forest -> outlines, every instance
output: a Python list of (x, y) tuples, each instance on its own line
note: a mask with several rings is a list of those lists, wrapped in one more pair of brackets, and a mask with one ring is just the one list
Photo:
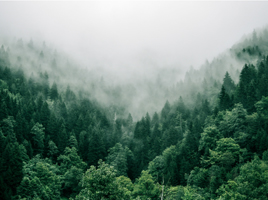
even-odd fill
[[(185, 79), (172, 85), (161, 82), (165, 77), (156, 77), (158, 85), (154, 85), (155, 81), (143, 82), (140, 87), (157, 88), (138, 111), (133, 117), (127, 106), (129, 99), (124, 95), (133, 85), (120, 86), (116, 85), (109, 86), (104, 77), (100, 81), (92, 78), (91, 83), (79, 82), (84, 71), (75, 72), (75, 64), (70, 61), (63, 64), (64, 56), (43, 44), (39, 46), (31, 41), (25, 44), (21, 39), (3, 42), (0, 52), (0, 199), (7, 200), (19, 199), (50, 200), (59, 199), (82, 200), (87, 199), (98, 200), (111, 199), (154, 200), (158, 199), (197, 200), (206, 199), (229, 200), (236, 199), (240, 200), (268, 199), (268, 47), (268, 29), (254, 33), (212, 61), (205, 63), (199, 70), (192, 69), (186, 73)], [(157, 105), (165, 99), (161, 109), (156, 106), (150, 107), (154, 99), (159, 99)], [(108, 98), (106, 103), (99, 101), (98, 90), (101, 90), (101, 98)], [(150, 109), (143, 113), (147, 104)], [(143, 90), (138, 88), (136, 94)], [(64, 69), (71, 70), (67, 73)], [(152, 108), (156, 109), (153, 113)]]

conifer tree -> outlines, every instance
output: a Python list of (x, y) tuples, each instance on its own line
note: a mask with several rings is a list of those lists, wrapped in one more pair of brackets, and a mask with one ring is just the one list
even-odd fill
[[(5, 190), (7, 191), (11, 190), (12, 192), (11, 196), (12, 195), (14, 195), (16, 191), (16, 187), (20, 184), (22, 177), (22, 168), (23, 164), (22, 153), (24, 152), (21, 152), (15, 135), (12, 129), (10, 132), (9, 130), (6, 140), (6, 145), (2, 155), (2, 161), (0, 164), (0, 174), (2, 178), (3, 176), (3, 181), (5, 182), (6, 186)], [(10, 195), (7, 199), (11, 199)]]
[(42, 124), (39, 124), (38, 122), (32, 127), (31, 132), (33, 139), (33, 146), (35, 148), (33, 148), (35, 156), (37, 154), (42, 154), (44, 150), (44, 141), (45, 135), (44, 131), (45, 129)]
[(99, 159), (103, 159), (105, 155), (105, 148), (102, 136), (102, 133), (99, 127), (94, 127), (90, 136), (89, 141), (88, 149), (87, 154), (87, 161), (89, 166), (92, 165), (97, 165)]
[(59, 94), (58, 93), (57, 84), (54, 82), (50, 90), (50, 99), (52, 100), (56, 100), (58, 98)]
[(225, 87), (223, 85), (219, 96), (219, 106), (220, 110), (225, 110), (230, 108), (231, 104), (231, 100), (229, 96), (225, 91)]
[(235, 88), (235, 86), (234, 82), (231, 78), (228, 72), (227, 71), (223, 80), (223, 85), (225, 89), (228, 94), (229, 95), (230, 95), (234, 92)]
[(62, 153), (66, 147), (67, 147), (68, 143), (69, 136), (66, 130), (65, 125), (63, 122), (62, 124), (59, 131), (58, 136), (58, 140), (57, 138), (58, 143), (57, 143), (59, 150), (60, 153)]
[[(40, 121), (42, 125), (46, 128), (48, 127), (48, 123), (50, 118), (50, 110), (46, 101), (43, 103), (43, 105), (40, 112)], [(46, 133), (47, 133), (47, 132), (45, 129)]]
[(7, 118), (8, 114), (7, 106), (4, 100), (2, 99), (0, 102), (0, 121), (1, 121), (6, 118)]
[(70, 137), (68, 141), (68, 145), (70, 148), (75, 147), (77, 150), (78, 148), (78, 144), (77, 140), (73, 131), (70, 133)]
[(162, 121), (166, 120), (166, 119), (168, 115), (168, 112), (169, 114), (171, 107), (170, 109), (170, 104), (167, 100), (165, 104), (165, 105), (161, 112), (161, 119)]

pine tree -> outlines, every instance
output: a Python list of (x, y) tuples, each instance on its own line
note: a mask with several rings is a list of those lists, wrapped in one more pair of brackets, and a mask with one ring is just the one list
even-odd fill
[(68, 145), (70, 148), (75, 147), (77, 150), (78, 148), (78, 144), (77, 140), (73, 131), (70, 133), (70, 137), (68, 141)]
[(99, 159), (103, 159), (105, 155), (105, 148), (102, 136), (102, 133), (99, 127), (94, 127), (90, 136), (87, 154), (87, 161), (89, 166), (92, 165), (97, 165)]
[[(1, 165), (0, 168), (0, 173), (3, 178), (3, 180), (7, 186), (6, 190), (10, 190), (12, 191), (12, 195), (14, 195), (16, 191), (16, 187), (20, 184), (22, 177), (22, 165), (23, 167), (22, 153), (20, 150), (16, 137), (13, 131), (14, 130), (10, 131), (9, 130), (6, 141), (6, 146), (3, 152)], [(10, 197), (7, 199), (10, 199), (11, 195)]]
[(219, 95), (219, 106), (220, 110), (224, 110), (229, 109), (232, 103), (231, 104), (231, 100), (229, 96), (225, 91), (225, 90), (224, 86), (222, 86), (221, 91)]
[(247, 94), (247, 103), (245, 108), (247, 108), (247, 111), (250, 113), (252, 113), (256, 111), (254, 104), (257, 102), (256, 85), (256, 84), (254, 80), (252, 80), (249, 85), (248, 87)]
[(223, 85), (225, 89), (228, 94), (229, 95), (233, 94), (234, 90), (235, 90), (235, 86), (234, 82), (231, 78), (228, 72), (227, 71), (223, 80)]
[(50, 90), (50, 99), (52, 100), (56, 100), (58, 98), (59, 94), (58, 93), (57, 84), (54, 82)]
[(156, 123), (159, 123), (159, 117), (157, 113), (155, 112), (151, 121), (151, 127), (154, 127)]
[(31, 133), (33, 137), (33, 146), (35, 156), (37, 154), (42, 154), (44, 150), (44, 141), (45, 135), (44, 131), (45, 129), (42, 124), (39, 124), (38, 122), (32, 127), (31, 132)]
[(129, 113), (127, 120), (126, 124), (127, 122), (127, 126), (131, 131), (133, 124), (133, 119), (131, 114)]
[(48, 155), (51, 159), (52, 161), (56, 161), (57, 156), (59, 151), (58, 152), (58, 148), (55, 143), (51, 140), (48, 142)]
[[(50, 110), (46, 101), (43, 103), (43, 105), (40, 112), (40, 121), (42, 125), (46, 128), (48, 127), (48, 123), (50, 118)], [(47, 134), (47, 130), (45, 130), (46, 132)]]
[(4, 100), (2, 98), (2, 101), (0, 101), (0, 121), (1, 121), (6, 118), (7, 118), (8, 114), (7, 106)]
[(58, 137), (57, 135), (59, 131), (60, 125), (59, 125), (56, 117), (54, 113), (51, 113), (51, 116), (49, 117), (48, 126), (46, 130), (52, 141), (56, 143), (57, 145), (58, 143)]
[(166, 101), (165, 105), (161, 112), (161, 119), (162, 121), (166, 120), (167, 117), (169, 113), (171, 108), (170, 109), (170, 105), (168, 101)]
[(62, 153), (66, 147), (67, 147), (68, 143), (69, 136), (66, 130), (65, 125), (63, 122), (62, 124), (58, 134), (58, 143), (57, 143), (59, 150), (60, 153)]

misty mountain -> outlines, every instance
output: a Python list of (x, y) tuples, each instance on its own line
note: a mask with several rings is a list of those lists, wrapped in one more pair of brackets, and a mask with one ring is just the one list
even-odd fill
[(120, 116), (126, 117), (130, 112), (135, 119), (138, 119), (148, 111), (151, 115), (156, 111), (159, 112), (167, 100), (171, 103), (177, 101), (181, 95), (185, 99), (185, 103), (190, 107), (194, 104), (198, 94), (204, 94), (208, 100), (212, 105), (216, 105), (217, 101), (216, 95), (220, 89), (224, 75), (228, 71), (232, 79), (237, 83), (239, 76), (239, 72), (245, 63), (249, 63), (256, 64), (258, 58), (267, 52), (267, 28), (257, 32), (259, 33), (254, 32), (211, 61), (206, 61), (203, 65), (196, 69), (192, 68), (184, 74), (181, 66), (167, 66), (157, 63), (156, 57), (150, 57), (146, 58), (146, 54), (132, 65), (138, 65), (137, 69), (133, 68), (125, 68), (121, 66), (115, 69), (106, 67), (99, 63), (95, 63), (88, 66), (83, 64), (77, 60), (70, 54), (54, 47), (47, 45), (45, 41), (34, 41), (34, 39), (27, 41), (21, 39), (11, 38), (1, 38), (2, 47), (1, 51), (8, 54), (8, 66), (15, 70), (20, 69), (24, 70), (27, 77), (32, 77), (38, 82), (40, 78), (40, 74), (45, 72), (49, 77), (49, 86), (56, 82), (60, 92), (65, 91), (68, 85), (78, 94), (82, 95), (98, 102), (104, 106), (109, 107)]
[(148, 67), (124, 69), (124, 65), (115, 69), (96, 64), (91, 66), (85, 66), (69, 54), (43, 42), (32, 40), (26, 42), (21, 39), (3, 38), (0, 53), (0, 147), (0, 198), (5, 200), (18, 199), (134, 199), (267, 199), (268, 195), (266, 188), (268, 183), (266, 178), (268, 167), (267, 131), (268, 123), (268, 30), (264, 29), (252, 33), (211, 61), (207, 61), (197, 69), (192, 68), (183, 75), (183, 71), (175, 66), (166, 66), (149, 56), (136, 63)]

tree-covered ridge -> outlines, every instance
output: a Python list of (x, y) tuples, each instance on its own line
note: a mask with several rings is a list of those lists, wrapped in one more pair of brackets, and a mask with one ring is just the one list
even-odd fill
[[(67, 194), (77, 191), (78, 184), (87, 165), (97, 164), (97, 161), (107, 155), (106, 150), (111, 147), (110, 140), (110, 133), (111, 123), (107, 118), (105, 112), (97, 104), (86, 99), (77, 97), (70, 87), (67, 87), (66, 91), (58, 91), (56, 82), (50, 87), (48, 83), (49, 79), (48, 75), (40, 73), (40, 78), (30, 77), (28, 80), (24, 75), (22, 69), (16, 70), (9, 68), (8, 56), (1, 54), (0, 78), (1, 82), (0, 90), (1, 98), (0, 106), (1, 136), (1, 184), (1, 199), (9, 199), (18, 192), (23, 197), (32, 198), (39, 195), (41, 199), (49, 198), (49, 195), (55, 198), (60, 197), (61, 191), (66, 191)], [(43, 174), (50, 177), (54, 180), (42, 182), (42, 175), (38, 176), (38, 167), (50, 174)], [(26, 190), (23, 186), (32, 188), (43, 183), (45, 188), (39, 190), (50, 190), (48, 191), (30, 191), (31, 189)], [(57, 180), (52, 190), (47, 184), (51, 184)], [(55, 169), (53, 177), (50, 175), (52, 168)], [(79, 159), (84, 164), (78, 164)], [(87, 161), (87, 163), (83, 162), (81, 158)], [(68, 179), (72, 179), (69, 184)], [(30, 193), (25, 194), (25, 190)], [(40, 165), (44, 162), (44, 166)]]
[[(210, 61), (206, 61), (198, 70), (193, 68), (186, 73), (185, 77), (182, 77), (183, 72), (179, 69), (183, 66), (176, 66), (170, 67), (159, 65), (152, 60), (151, 62), (145, 60), (140, 63), (135, 64), (137, 71), (122, 69), (116, 73), (108, 69), (109, 73), (100, 63), (90, 63), (86, 65), (72, 58), (73, 56), (59, 50), (57, 51), (53, 46), (37, 40), (25, 40), (13, 38), (0, 38), (2, 56), (8, 57), (6, 66), (10, 66), (14, 69), (23, 69), (26, 78), (39, 79), (42, 72), (44, 78), (49, 77), (48, 85), (51, 87), (55, 81), (59, 90), (65, 90), (68, 84), (77, 96), (88, 98), (92, 101), (96, 101), (104, 107), (109, 107), (112, 116), (116, 112), (119, 117), (125, 117), (130, 112), (135, 120), (140, 119), (147, 111), (151, 116), (155, 111), (159, 112), (167, 99), (172, 104), (177, 100), (179, 96), (183, 96), (186, 105), (192, 107), (196, 105), (196, 99), (207, 99), (213, 107), (216, 106), (217, 95), (222, 83), (222, 78), (227, 70), (236, 84), (239, 79), (239, 75), (244, 63), (256, 65), (257, 60), (263, 55), (267, 55), (268, 51), (267, 46), (267, 38), (268, 35), (267, 28), (256, 32), (255, 31), (246, 38)], [(128, 77), (121, 81), (122, 74)], [(144, 67), (144, 71), (137, 73), (138, 69), (142, 70)]]
[(135, 123), (130, 113), (126, 118), (113, 112), (119, 110), (102, 106), (86, 97), (86, 93), (74, 91), (66, 83), (65, 88), (59, 87), (56, 80), (51, 81), (48, 73), (40, 71), (39, 75), (25, 76), (23, 67), (15, 68), (9, 60), (8, 50), (3, 47), (0, 54), (0, 146), (0, 199), (59, 199), (63, 198), (78, 199), (267, 199), (268, 145), (267, 147), (268, 103), (267, 85), (268, 81), (268, 56), (264, 56), (266, 52), (261, 48), (261, 54), (253, 55), (258, 61), (244, 64), (240, 73), (238, 82), (233, 81), (231, 73), (225, 71), (220, 86), (208, 87), (193, 96), (192, 103), (188, 103), (189, 96), (180, 96), (175, 103), (166, 102), (161, 112), (155, 112), (152, 116), (148, 113)]

